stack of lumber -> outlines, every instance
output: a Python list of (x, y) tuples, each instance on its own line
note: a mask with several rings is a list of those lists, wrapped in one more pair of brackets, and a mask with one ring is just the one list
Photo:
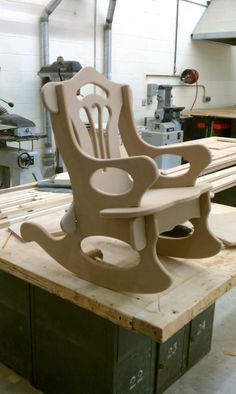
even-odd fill
[[(189, 145), (198, 143), (206, 146), (210, 149), (212, 160), (209, 166), (205, 168), (201, 175), (197, 181), (198, 183), (203, 182), (208, 182), (212, 184), (212, 191), (216, 193), (236, 185), (236, 140), (232, 138), (216, 137), (211, 137), (207, 138), (201, 139), (194, 141), (190, 141), (183, 143)], [(160, 172), (164, 175), (171, 176), (178, 176), (184, 174), (189, 168), (189, 164), (188, 163), (162, 171)]]
[(5, 228), (15, 223), (22, 222), (36, 217), (47, 216), (56, 211), (61, 210), (65, 211), (69, 206), (72, 200), (72, 196), (70, 193), (62, 192), (56, 192), (48, 190), (49, 191), (43, 191), (37, 187), (36, 183), (16, 187), (9, 189), (3, 189), (0, 193), (0, 228)]

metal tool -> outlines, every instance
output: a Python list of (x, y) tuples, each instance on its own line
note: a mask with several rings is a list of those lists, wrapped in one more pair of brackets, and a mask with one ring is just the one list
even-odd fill
[(49, 65), (42, 66), (38, 74), (43, 80), (43, 84), (47, 82), (52, 81), (67, 80), (73, 77), (82, 67), (80, 63), (76, 61), (65, 61), (63, 57), (62, 56), (58, 56), (56, 61)]
[[(56, 61), (51, 64), (42, 66), (38, 74), (42, 81), (42, 86), (47, 83), (51, 81), (60, 81), (67, 80), (73, 77), (76, 73), (82, 69), (81, 64), (77, 61), (65, 61), (62, 56), (58, 56)], [(63, 162), (57, 147), (56, 146), (55, 158), (56, 164), (55, 173), (59, 173), (63, 172)], [(77, 95), (81, 94), (78, 90)], [(50, 120), (48, 120), (48, 121), (50, 125)]]
[[(148, 104), (152, 104), (152, 99), (156, 94), (157, 100), (157, 107), (154, 114), (154, 117), (147, 117), (145, 127), (141, 132), (142, 138), (148, 143), (152, 145), (159, 146), (183, 142), (183, 130), (181, 129), (180, 112), (185, 108), (183, 107), (172, 106), (172, 85), (166, 85), (148, 84), (147, 89)], [(165, 169), (176, 166), (181, 164), (181, 157), (174, 155), (163, 155), (156, 158), (159, 168)]]
[[(28, 119), (13, 113), (13, 114), (8, 113), (5, 107), (0, 106), (0, 175), (1, 181), (0, 188), (5, 188), (31, 182), (34, 180), (42, 179), (40, 167), (40, 161), (39, 152), (34, 149), (34, 140), (45, 137), (45, 135), (39, 134), (36, 133), (36, 127), (34, 122)], [(31, 141), (31, 149), (22, 149), (21, 143), (27, 141)], [(9, 146), (8, 144), (14, 142), (18, 143), (18, 147)], [(6, 103), (11, 107), (13, 107), (14, 103), (9, 103), (2, 99), (0, 99)]]

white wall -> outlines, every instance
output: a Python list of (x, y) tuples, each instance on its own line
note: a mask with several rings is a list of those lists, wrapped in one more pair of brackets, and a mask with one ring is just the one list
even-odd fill
[[(113, 32), (113, 79), (129, 82), (133, 89), (136, 118), (138, 122), (142, 122), (144, 116), (152, 116), (157, 102), (142, 108), (142, 99), (146, 97), (146, 83), (168, 84), (175, 85), (180, 83), (179, 77), (148, 77), (147, 74), (164, 75), (174, 75), (174, 58), (176, 15), (176, 0), (147, 0), (143, 1), (131, 0), (118, 0), (114, 21)], [(236, 76), (235, 70), (236, 52), (235, 47), (219, 43), (196, 41), (191, 40), (191, 34), (205, 8), (196, 4), (180, 1), (179, 6), (178, 40), (177, 44), (176, 75), (180, 75), (185, 68), (193, 68), (198, 70), (200, 75), (199, 84), (205, 85), (207, 95), (212, 97), (210, 103), (202, 103), (203, 89), (199, 88), (198, 98), (195, 107), (210, 107), (236, 104), (235, 86)], [(195, 87), (172, 88), (174, 104), (190, 108), (194, 100), (195, 94)], [(196, 3), (207, 4), (203, 0)]]
[[(142, 102), (146, 97), (146, 83), (179, 84), (179, 78), (173, 75), (175, 34), (176, 0), (117, 0), (113, 26), (112, 77), (113, 81), (129, 83), (133, 90), (135, 115), (137, 123), (142, 124), (145, 116), (152, 116), (155, 106), (155, 102), (150, 106), (142, 106)], [(50, 0), (0, 0), (0, 97), (15, 102), (14, 112), (31, 119), (36, 123), (38, 132), (41, 132), (40, 79), (37, 74), (40, 68), (39, 19), (43, 9)], [(217, 43), (192, 41), (190, 35), (205, 8), (198, 5), (180, 0), (176, 72), (177, 76), (186, 68), (196, 68), (200, 74), (199, 83), (206, 86), (206, 94), (212, 98), (211, 103), (202, 103), (202, 89), (199, 89), (199, 95), (195, 107), (231, 105), (236, 103), (235, 91), (236, 79), (235, 75), (236, 53), (234, 47)], [(96, 66), (99, 71), (103, 71), (103, 26), (107, 12), (109, 0), (63, 0), (50, 17), (50, 63), (60, 54), (67, 60), (77, 60), (84, 66), (89, 65)], [(195, 88), (173, 88), (174, 104), (190, 108), (195, 96)], [(97, 22), (94, 30), (95, 8), (97, 2)], [(148, 74), (163, 75), (170, 75), (170, 77), (158, 76), (149, 78)], [(206, 4), (206, 0), (195, 0), (199, 3)], [(93, 40), (96, 34), (96, 46)]]
[[(41, 80), (37, 74), (41, 67), (40, 50), (40, 17), (44, 8), (50, 2), (47, 0), (17, 1), (5, 0), (0, 0), (0, 97), (15, 103), (15, 107), (11, 109), (7, 107), (8, 111), (17, 113), (34, 121), (37, 127), (37, 132), (43, 132), (42, 127), (42, 115), (40, 95)], [(77, 60), (83, 65), (97, 66), (94, 59), (94, 0), (64, 0), (49, 18), (50, 44), (50, 63), (56, 60), (57, 55), (62, 55), (67, 60)], [(101, 29), (101, 17), (99, 14), (97, 18), (98, 24), (98, 33)], [(103, 39), (98, 40), (101, 53)], [(102, 21), (104, 21), (104, 15), (102, 15)], [(0, 105), (4, 105), (1, 101)]]

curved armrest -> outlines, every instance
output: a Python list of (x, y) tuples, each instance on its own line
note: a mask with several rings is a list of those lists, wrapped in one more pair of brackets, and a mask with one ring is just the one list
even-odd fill
[(155, 149), (155, 153), (151, 148), (151, 155), (156, 154), (156, 155), (169, 154), (179, 155), (189, 162), (189, 168), (187, 172), (179, 176), (174, 177), (162, 175), (161, 172), (158, 180), (153, 187), (172, 187), (193, 186), (197, 178), (204, 169), (210, 164), (211, 160), (211, 154), (209, 150), (206, 146), (200, 144), (188, 145), (186, 142), (186, 146), (183, 142), (183, 144), (175, 144), (156, 148), (150, 147)]
[(158, 155), (167, 154), (181, 155), (190, 163), (189, 170), (184, 174), (179, 176), (173, 177), (161, 175), (161, 172), (157, 181), (153, 187), (173, 187), (194, 186), (197, 177), (208, 164), (210, 163), (211, 159), (210, 151), (205, 146), (198, 143), (195, 144), (186, 142), (183, 143), (157, 147), (146, 143), (137, 132), (133, 115), (132, 106), (132, 94), (129, 86), (123, 86), (122, 89), (124, 106), (123, 105), (119, 121), (119, 127), (122, 140), (129, 155), (145, 155), (155, 159)]
[(122, 198), (121, 199), (125, 198), (127, 205), (138, 205), (142, 196), (144, 192), (152, 186), (157, 180), (159, 176), (159, 172), (157, 167), (155, 161), (149, 157), (145, 156), (132, 156), (132, 157), (112, 159), (94, 159), (90, 160), (90, 176), (99, 169), (112, 167), (123, 170), (131, 176), (133, 180), (133, 188), (123, 195), (117, 195), (116, 199)]

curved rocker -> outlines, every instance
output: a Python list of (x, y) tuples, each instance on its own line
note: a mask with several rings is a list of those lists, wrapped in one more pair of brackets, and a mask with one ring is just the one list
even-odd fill
[(63, 237), (57, 238), (51, 235), (41, 226), (30, 223), (23, 223), (21, 227), (21, 233), (25, 241), (29, 242), (37, 239), (37, 243), (53, 258), (62, 266), (80, 277), (97, 285), (120, 291), (125, 291), (139, 293), (153, 293), (166, 290), (171, 285), (172, 281), (169, 274), (160, 262), (156, 254), (155, 246), (157, 241), (149, 239), (149, 245), (140, 252), (140, 261), (133, 266), (129, 267), (121, 268), (90, 257), (90, 255), (83, 252), (80, 246), (78, 248), (78, 237), (74, 234), (68, 234)]

